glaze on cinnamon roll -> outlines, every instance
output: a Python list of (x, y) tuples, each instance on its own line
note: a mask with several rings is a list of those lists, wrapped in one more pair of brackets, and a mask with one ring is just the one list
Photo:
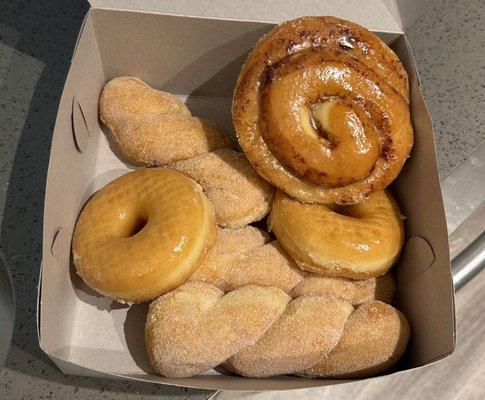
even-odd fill
[(261, 39), (249, 56), (239, 75), (233, 101), (233, 119), (240, 144), (250, 161), (261, 176), (291, 196), (303, 202), (349, 204), (360, 202), (370, 194), (387, 186), (396, 178), (411, 150), (413, 139), (408, 103), (409, 92), (406, 72), (395, 54), (374, 34), (355, 24), (332, 17), (306, 17), (281, 24)]

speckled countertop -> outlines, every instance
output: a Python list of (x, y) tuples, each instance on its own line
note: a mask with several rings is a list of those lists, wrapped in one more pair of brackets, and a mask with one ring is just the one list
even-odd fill
[[(79, 1), (11, 1), (2, 2), (0, 17), (0, 245), (12, 272), (17, 299), (17, 316), (12, 347), (5, 367), (0, 373), (0, 399), (138, 399), (161, 398), (180, 399), (184, 398), (203, 399), (209, 392), (147, 384), (69, 376), (63, 375), (38, 347), (35, 315), (37, 286), (41, 256), (42, 224), (44, 190), (51, 138), (59, 99), (70, 62), (70, 57), (79, 28), (87, 9), (86, 3)], [(407, 31), (421, 78), (423, 91), (434, 122), (441, 177), (445, 176), (484, 141), (484, 87), (483, 46), (485, 42), (484, 7), (480, 0), (435, 0)]]

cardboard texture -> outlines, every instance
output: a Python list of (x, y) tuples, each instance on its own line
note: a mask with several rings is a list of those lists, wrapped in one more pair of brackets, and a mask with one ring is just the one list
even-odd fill
[(169, 15), (174, 15), (216, 18), (222, 20), (238, 20), (271, 23), (276, 23), (306, 15), (334, 15), (361, 24), (374, 31), (401, 33), (419, 14), (429, 0), (366, 0), (364, 8), (361, 0), (336, 1), (332, 0), (311, 0), (295, 1), (273, 0), (264, 1), (254, 0), (237, 1), (217, 0), (211, 0), (209, 4), (204, 1), (194, 0), (88, 0), (93, 8), (130, 11), (139, 11)]
[[(280, 2), (264, 22), (255, 22), (249, 15), (244, 22), (235, 2), (223, 9), (213, 6), (211, 18), (165, 15), (154, 10), (175, 14), (194, 9), (193, 14), (208, 14), (207, 10), (194, 1), (172, 2), (150, 2), (116, 2), (128, 8), (146, 7), (143, 12), (103, 9), (115, 2), (94, 1), (80, 33), (60, 104), (53, 137), (45, 204), (42, 271), (39, 301), (39, 345), (65, 373), (95, 376), (109, 376), (208, 389), (277, 390), (339, 384), (346, 381), (309, 379), (286, 376), (257, 380), (222, 374), (213, 371), (187, 379), (167, 379), (154, 374), (146, 356), (144, 340), (144, 326), (147, 304), (126, 305), (111, 301), (88, 288), (76, 274), (71, 262), (71, 238), (77, 216), (87, 199), (106, 183), (131, 169), (114, 154), (98, 120), (98, 97), (106, 81), (121, 75), (136, 76), (157, 88), (177, 94), (196, 115), (208, 118), (233, 133), (230, 111), (232, 93), (239, 70), (247, 54), (260, 36), (271, 29), (274, 22), (304, 14), (334, 14), (380, 30), (379, 34), (392, 45), (409, 73), (411, 85), (411, 105), (415, 135), (413, 152), (398, 180), (392, 186), (405, 217), (407, 243), (396, 269), (397, 283), (397, 304), (411, 322), (412, 335), (406, 355), (395, 370), (402, 371), (430, 363), (453, 353), (455, 339), (453, 295), (446, 225), (439, 182), (431, 122), (422, 97), (410, 50), (402, 31), (402, 21), (397, 17), (405, 2), (371, 1), (366, 11), (335, 2), (302, 2), (302, 7)], [(259, 2), (253, 1), (255, 8), (244, 6), (255, 18), (265, 14), (256, 13)], [(402, 15), (408, 20), (414, 18), (410, 10)]]

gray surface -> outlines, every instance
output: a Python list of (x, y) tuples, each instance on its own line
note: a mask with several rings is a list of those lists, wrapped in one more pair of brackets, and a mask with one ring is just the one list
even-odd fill
[[(12, 349), (7, 360), (7, 366), (0, 373), (0, 399), (88, 399), (203, 398), (206, 392), (135, 383), (68, 376), (64, 376), (38, 348), (35, 321), (36, 294), (41, 248), (43, 198), (51, 135), (58, 102), (69, 65), (70, 54), (87, 6), (80, 1), (13, 1), (1, 2), (0, 28), (0, 245), (5, 254), (13, 276), (17, 298), (17, 316)], [(434, 121), (441, 175), (445, 176), (468, 156), (484, 140), (483, 77), (484, 10), (479, 1), (466, 0), (461, 2), (436, 0), (407, 32), (415, 55), (425, 96)]]
[(12, 289), (10, 275), (3, 257), (0, 251), (0, 368), (2, 368), (10, 349), (11, 337), (13, 330), (15, 316), (14, 297)]
[(434, 0), (421, 16), (406, 32), (410, 41), (417, 66), (425, 99), (431, 114), (433, 122), (441, 177), (447, 176), (453, 169), (467, 158), (485, 139), (485, 115), (484, 110), (485, 102), (485, 53), (484, 49), (485, 37), (485, 6), (482, 0), (466, 0), (462, 1), (444, 0)]

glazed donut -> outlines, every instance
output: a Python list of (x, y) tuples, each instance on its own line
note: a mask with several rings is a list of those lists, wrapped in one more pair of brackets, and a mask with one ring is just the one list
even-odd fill
[(409, 154), (413, 143), (413, 133), (407, 101), (408, 95), (407, 74), (395, 54), (375, 35), (358, 25), (331, 17), (306, 17), (280, 24), (260, 40), (246, 61), (240, 73), (234, 94), (232, 112), (234, 124), (240, 145), (257, 172), (276, 187), (302, 202), (328, 204), (356, 204), (374, 192), (383, 189), (396, 178)]
[[(238, 374), (249, 377), (265, 377), (283, 374), (300, 374), (314, 377), (345, 374), (362, 377), (379, 372), (393, 365), (404, 351), (409, 337), (409, 328), (403, 316), (391, 306), (375, 301), (362, 305), (355, 311), (351, 304), (345, 300), (329, 296), (302, 296), (293, 300), (283, 291), (277, 288), (252, 285), (245, 286), (225, 294), (214, 286), (200, 282), (188, 282), (163, 295), (151, 303), (148, 311), (145, 334), (147, 350), (150, 361), (157, 372), (168, 377), (189, 377), (221, 365)], [(338, 358), (335, 366), (331, 360)]]
[(107, 83), (103, 89), (99, 101), (99, 115), (101, 120), (107, 128), (114, 145), (122, 157), (134, 165), (158, 166), (192, 157), (218, 149), (235, 147), (228, 135), (220, 130), (213, 124), (203, 119), (191, 116), (190, 112), (184, 104), (171, 94), (156, 90), (140, 80), (132, 77), (118, 77)]
[(301, 270), (279, 245), (278, 241), (271, 241), (266, 233), (252, 226), (247, 226), (240, 229), (225, 229), (219, 228), (216, 242), (199, 266), (189, 278), (187, 282), (204, 282), (217, 287), (225, 293), (247, 285), (254, 284), (262, 286), (272, 286), (284, 290), (293, 298), (309, 295), (316, 296), (328, 295), (342, 298), (348, 301), (353, 305), (358, 305), (373, 300), (379, 300), (387, 303), (391, 303), (395, 290), (395, 281), (390, 273), (381, 276), (360, 280), (312, 274)]
[(89, 287), (104, 295), (119, 300), (133, 302), (148, 301), (174, 288), (186, 280), (201, 261), (216, 240), (216, 223), (214, 213), (209, 201), (196, 183), (184, 175), (174, 170), (165, 168), (137, 169), (122, 176), (108, 184), (91, 198), (80, 214), (75, 227), (72, 244), (73, 259), (77, 272)]
[(213, 206), (218, 224), (223, 227), (238, 228), (259, 220), (266, 216), (270, 210), (275, 192), (273, 187), (256, 173), (244, 154), (230, 149), (222, 149), (168, 165), (185, 174), (200, 184)]
[(278, 190), (274, 201), (268, 224), (282, 246), (293, 258), (301, 268), (314, 273), (358, 279), (373, 277), (385, 274), (397, 259), (404, 242), (404, 232), (401, 213), (397, 204), (389, 192), (385, 191), (375, 192), (361, 203), (349, 206), (331, 206), (301, 203)]

